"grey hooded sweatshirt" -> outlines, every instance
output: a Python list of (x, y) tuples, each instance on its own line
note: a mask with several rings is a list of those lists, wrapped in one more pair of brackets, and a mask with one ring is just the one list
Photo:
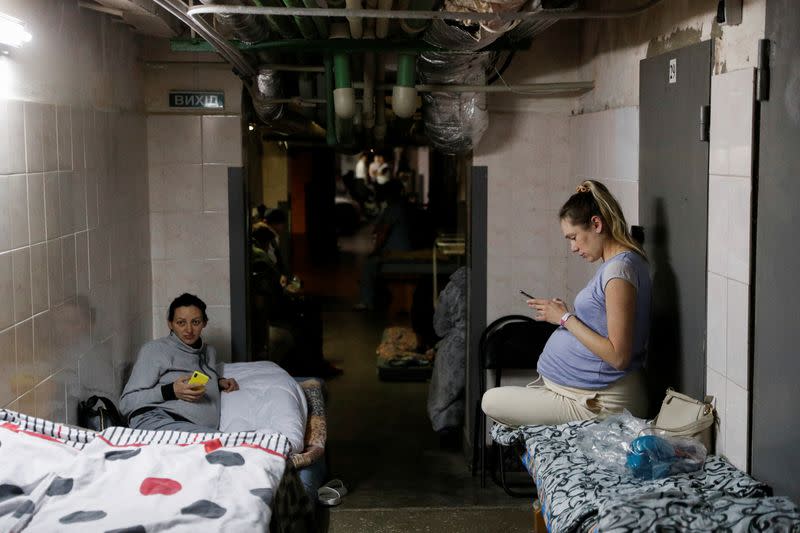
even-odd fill
[[(134, 413), (143, 412), (149, 408), (160, 408), (184, 418), (193, 423), (208, 427), (218, 427), (220, 415), (220, 393), (218, 380), (221, 376), (216, 371), (216, 353), (214, 348), (204, 343), (197, 349), (185, 344), (171, 332), (170, 335), (148, 342), (141, 348), (129, 379), (120, 398), (120, 410), (127, 419)], [(175, 398), (172, 383), (181, 377), (192, 374), (196, 369), (209, 376), (205, 394), (198, 402), (189, 402)]]

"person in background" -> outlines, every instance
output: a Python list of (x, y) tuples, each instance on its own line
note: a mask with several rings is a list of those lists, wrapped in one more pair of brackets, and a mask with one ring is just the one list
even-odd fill
[(259, 222), (264, 222), (267, 210), (267, 207), (263, 203), (258, 205), (255, 209), (255, 214), (253, 215), (253, 219), (251, 225), (255, 224)]
[(367, 161), (367, 156), (366, 152), (361, 152), (355, 169), (352, 193), (353, 197), (359, 204), (363, 213), (370, 213), (374, 212), (375, 206), (373, 202), (374, 193), (370, 184)]
[[(220, 414), (220, 394), (238, 390), (239, 386), (235, 379), (222, 377), (218, 372), (216, 350), (202, 340), (201, 333), (208, 323), (205, 303), (195, 295), (184, 293), (173, 300), (169, 307), (167, 321), (170, 332), (167, 336), (146, 343), (140, 350), (130, 376), (120, 398), (121, 413), (128, 418), (130, 427), (137, 429), (156, 430), (174, 430), (200, 433), (218, 431)], [(210, 377), (206, 385), (194, 386), (187, 383), (195, 371), (199, 371)]]
[[(285, 212), (280, 209), (272, 209), (264, 216), (264, 222), (269, 230), (273, 232), (274, 236), (269, 245), (266, 251), (272, 260), (277, 266), (283, 277), (286, 278), (290, 275), (288, 267), (283, 259), (281, 251), (281, 235), (285, 234), (288, 227), (288, 218)], [(286, 280), (281, 283), (285, 286)]]
[(374, 231), (374, 247), (372, 252), (365, 261), (362, 271), (360, 286), (360, 302), (354, 306), (354, 310), (372, 310), (375, 306), (375, 288), (383, 253), (390, 251), (406, 251), (411, 250), (411, 243), (409, 229), (408, 209), (402, 195), (402, 184), (395, 180), (386, 183), (386, 207), (377, 218)]
[(561, 326), (552, 333), (539, 358), (537, 370), (542, 382), (524, 387), (499, 387), (488, 390), (483, 396), (482, 407), (487, 416), (500, 423), (513, 426), (532, 424), (560, 424), (568, 421), (590, 419), (602, 414), (620, 412), (624, 409), (639, 417), (646, 416), (647, 404), (643, 375), (650, 322), (651, 282), (647, 260), (641, 246), (632, 238), (620, 207), (606, 187), (597, 181), (587, 180), (581, 184), (560, 210), (561, 231), (570, 244), (571, 251), (587, 261), (603, 263), (589, 282), (577, 295), (572, 312), (559, 298), (533, 298), (526, 301), (534, 311), (534, 319)]
[(370, 180), (374, 183), (377, 178), (378, 172), (382, 164), (386, 163), (385, 162), (383, 155), (379, 153), (374, 153), (373, 159), (370, 163), (368, 167), (368, 173)]
[(252, 233), (251, 259), (253, 320), (252, 327), (254, 345), (261, 349), (266, 345), (265, 356), (281, 366), (294, 376), (333, 377), (343, 372), (325, 359), (322, 351), (323, 327), (320, 306), (311, 298), (303, 294), (296, 288), (282, 282), (283, 277), (277, 265), (266, 251), (275, 237), (274, 232), (264, 224), (255, 226)]

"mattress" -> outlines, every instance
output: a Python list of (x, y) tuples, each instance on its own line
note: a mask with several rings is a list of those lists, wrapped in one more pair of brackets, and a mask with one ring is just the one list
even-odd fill
[(192, 531), (266, 531), (273, 514), (272, 506), (279, 488), (284, 482), (290, 444), (283, 435), (257, 433), (203, 434), (168, 431), (148, 431), (114, 427), (95, 433), (0, 409), (0, 531)]
[[(681, 531), (709, 531), (708, 523), (723, 524), (733, 532), (773, 521), (779, 529), (795, 520), (791, 506), (781, 499), (769, 498), (770, 488), (736, 468), (723, 457), (710, 455), (701, 470), (650, 481), (642, 480), (603, 469), (579, 452), (575, 444), (579, 429), (596, 423), (590, 420), (553, 426), (526, 426), (515, 428), (495, 424), (492, 429), (492, 439), (501, 444), (518, 448), (522, 453), (522, 460), (535, 482), (545, 521), (549, 532), (576, 532), (596, 530), (622, 532), (643, 531), (674, 527)], [(698, 505), (686, 507), (680, 512), (670, 505), (672, 501), (695, 501)]]

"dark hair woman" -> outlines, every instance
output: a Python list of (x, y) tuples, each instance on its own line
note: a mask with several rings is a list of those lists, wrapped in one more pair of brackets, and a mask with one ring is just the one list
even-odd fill
[[(155, 430), (174, 430), (194, 432), (217, 432), (219, 425), (221, 392), (231, 392), (239, 389), (236, 380), (221, 377), (216, 368), (217, 360), (214, 348), (204, 343), (201, 334), (208, 322), (205, 303), (195, 295), (184, 293), (171, 302), (167, 315), (167, 323), (171, 333), (167, 336), (148, 342), (140, 350), (135, 364), (120, 399), (121, 410), (133, 428)], [(210, 379), (203, 385), (188, 383), (195, 371), (205, 374)]]

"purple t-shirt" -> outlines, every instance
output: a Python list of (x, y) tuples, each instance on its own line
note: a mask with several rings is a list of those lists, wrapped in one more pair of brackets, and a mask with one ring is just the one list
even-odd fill
[(587, 285), (576, 296), (574, 313), (585, 325), (604, 337), (608, 336), (605, 294), (605, 287), (611, 279), (622, 278), (636, 288), (636, 302), (634, 336), (632, 350), (633, 356), (629, 367), (624, 371), (617, 370), (592, 352), (564, 327), (559, 327), (551, 336), (546, 344), (538, 362), (537, 370), (540, 375), (560, 385), (585, 389), (599, 389), (608, 386), (629, 372), (642, 368), (645, 362), (646, 348), (650, 325), (651, 282), (648, 263), (637, 252), (625, 251), (611, 258), (600, 267)]

